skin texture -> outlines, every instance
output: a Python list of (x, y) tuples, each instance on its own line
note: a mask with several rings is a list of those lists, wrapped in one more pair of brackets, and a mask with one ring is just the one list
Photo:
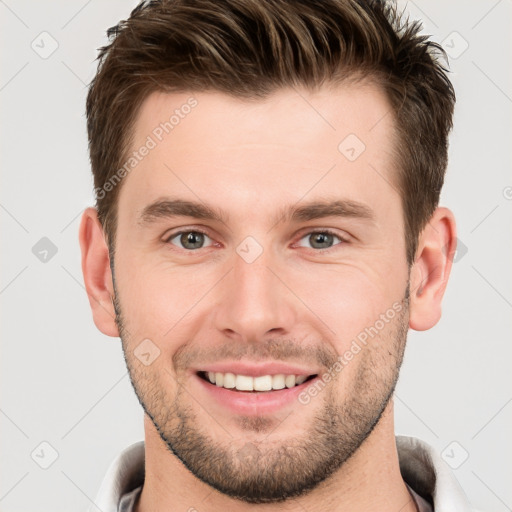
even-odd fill
[[(120, 189), (115, 254), (111, 262), (105, 238), (93, 207), (84, 212), (80, 232), (84, 278), (97, 328), (109, 336), (120, 336), (132, 383), (145, 412), (146, 480), (136, 511), (189, 510), (337, 510), (415, 511), (400, 474), (394, 436), (392, 395), (402, 360), (408, 328), (427, 330), (437, 323), (455, 249), (455, 224), (451, 211), (439, 207), (420, 236), (416, 260), (410, 269), (406, 261), (403, 215), (393, 169), (393, 120), (384, 94), (373, 85), (322, 87), (315, 93), (297, 89), (279, 90), (263, 101), (238, 100), (219, 93), (154, 93), (145, 100), (135, 125), (133, 148), (140, 148), (156, 127), (193, 96), (198, 103), (126, 176)], [(280, 361), (298, 364), (319, 374), (328, 371), (358, 335), (392, 309), (396, 313), (307, 405), (295, 401), (268, 415), (240, 415), (228, 410), (205, 392), (195, 372), (210, 363), (226, 361)], [(352, 201), (365, 205), (373, 217), (345, 216), (292, 221), (282, 216), (282, 207), (334, 200)], [(196, 201), (226, 212), (224, 221), (186, 217), (160, 217), (142, 222), (141, 213), (150, 203), (168, 198)], [(337, 147), (349, 134), (356, 134), (366, 149), (352, 162)], [(161, 352), (148, 367), (133, 352), (147, 338)], [(187, 250), (177, 232), (205, 231), (204, 246)], [(249, 264), (237, 250), (250, 235), (263, 252)], [(311, 231), (331, 230), (335, 236), (322, 239), (324, 251)]]

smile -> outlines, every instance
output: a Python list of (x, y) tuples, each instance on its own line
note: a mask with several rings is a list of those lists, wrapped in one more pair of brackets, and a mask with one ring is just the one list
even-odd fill
[(202, 371), (197, 373), (201, 378), (219, 387), (245, 392), (264, 392), (281, 390), (285, 388), (293, 388), (302, 384), (308, 380), (313, 379), (317, 375), (303, 375), (287, 374), (263, 375), (255, 377), (228, 372), (224, 373), (220, 372), (206, 372)]

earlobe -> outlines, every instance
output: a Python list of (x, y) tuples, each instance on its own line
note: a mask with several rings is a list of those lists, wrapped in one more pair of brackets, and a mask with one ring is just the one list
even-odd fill
[(456, 248), (456, 229), (454, 215), (449, 209), (441, 207), (436, 209), (429, 222), (419, 237), (416, 258), (411, 270), (410, 283), (410, 317), (409, 324), (412, 329), (420, 331), (429, 329), (436, 325), (441, 316), (441, 303), (448, 281)]
[(112, 301), (113, 293), (113, 287), (108, 248), (100, 221), (95, 208), (87, 208), (83, 213), (79, 230), (79, 237), (82, 259), (82, 269), (85, 285), (93, 315), (94, 323), (100, 331), (109, 336), (119, 337), (119, 332), (115, 320), (115, 313)]

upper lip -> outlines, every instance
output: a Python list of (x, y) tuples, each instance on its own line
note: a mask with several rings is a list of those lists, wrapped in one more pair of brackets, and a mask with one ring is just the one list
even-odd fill
[(318, 369), (305, 367), (276, 361), (276, 362), (255, 363), (251, 362), (236, 361), (230, 362), (223, 362), (208, 364), (195, 370), (197, 372), (209, 372), (232, 373), (242, 375), (255, 377), (267, 375), (285, 374), (286, 375), (304, 375), (308, 376), (320, 373)]

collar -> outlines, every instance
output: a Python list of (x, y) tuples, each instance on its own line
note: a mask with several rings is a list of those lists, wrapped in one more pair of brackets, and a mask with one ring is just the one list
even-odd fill
[(435, 512), (471, 512), (472, 510), (467, 498), (451, 470), (433, 447), (418, 438), (398, 435), (395, 437), (398, 452), (400, 469), (404, 481), (419, 495), (432, 504)]
[[(471, 507), (460, 485), (450, 469), (433, 448), (425, 442), (417, 438), (406, 436), (396, 435), (396, 442), (401, 473), (404, 480), (416, 493), (432, 504), (435, 512), (471, 512)], [(106, 473), (95, 501), (89, 512), (94, 511), (98, 508), (104, 512), (119, 512), (119, 504), (123, 496), (144, 485), (145, 465), (144, 459), (145, 449), (144, 441), (139, 441), (127, 447), (113, 460)]]

